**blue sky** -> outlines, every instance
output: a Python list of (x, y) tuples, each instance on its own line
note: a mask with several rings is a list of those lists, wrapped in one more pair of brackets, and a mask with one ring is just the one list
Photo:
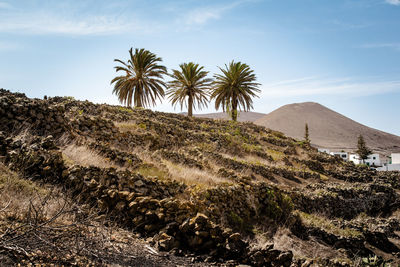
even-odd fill
[[(233, 60), (245, 62), (254, 70), (261, 84), (262, 94), (254, 102), (255, 111), (267, 113), (285, 104), (309, 101), (318, 102), (359, 122), (368, 126), (400, 135), (400, 0), (299, 0), (175, 1), (132, 1), (124, 0), (106, 1), (82, 0), (78, 1), (44, 0), (0, 0), (0, 87), (25, 93), (31, 97), (65, 95), (100, 103), (119, 104), (112, 92), (111, 80), (115, 75), (113, 58), (127, 60), (129, 47), (146, 48), (163, 58), (163, 62), (168, 69), (176, 69), (180, 63), (194, 61), (204, 66), (211, 73), (219, 72), (217, 68)], [(175, 109), (165, 100), (152, 109), (170, 112), (180, 112), (180, 108)], [(213, 103), (201, 113), (214, 112)]]

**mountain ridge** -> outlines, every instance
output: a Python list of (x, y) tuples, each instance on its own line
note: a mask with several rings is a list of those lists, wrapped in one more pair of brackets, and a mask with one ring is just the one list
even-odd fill
[[(253, 122), (259, 119), (260, 119), (266, 115), (268, 115), (264, 113), (254, 112), (245, 112), (241, 111), (238, 115), (238, 121), (243, 122)], [(200, 118), (205, 118), (220, 119), (224, 119), (229, 120), (230, 118), (227, 112), (217, 112), (216, 113), (196, 114), (193, 116)]]
[[(302, 102), (284, 105), (267, 114), (255, 112), (240, 112), (238, 120), (243, 122), (248, 121), (283, 133), (288, 136), (301, 140), (304, 135), (305, 122), (309, 127), (311, 141), (314, 146), (337, 150), (353, 151), (356, 147), (358, 135), (362, 134), (368, 145), (375, 151), (385, 154), (389, 154), (393, 152), (400, 152), (400, 136), (364, 125), (350, 118), (316, 102)], [(194, 116), (218, 119), (230, 119), (226, 113), (220, 112), (219, 113), (197, 114)]]
[(309, 129), (311, 142), (317, 146), (334, 149), (354, 150), (357, 144), (357, 139), (360, 134), (364, 137), (368, 146), (376, 151), (384, 153), (395, 152), (400, 151), (400, 137), (383, 131), (366, 126), (316, 102), (304, 102), (285, 105), (273, 111), (262, 118), (253, 122), (255, 123), (282, 132), (291, 137), (298, 139), (302, 139), (304, 135), (304, 127), (307, 122)]

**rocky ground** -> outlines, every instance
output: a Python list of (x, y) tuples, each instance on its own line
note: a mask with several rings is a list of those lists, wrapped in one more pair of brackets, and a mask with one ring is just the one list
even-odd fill
[(254, 266), (374, 266), (381, 264), (399, 265), (400, 226), (399, 203), (400, 174), (395, 172), (379, 173), (318, 152), (305, 144), (274, 131), (253, 124), (185, 117), (181, 115), (164, 113), (77, 101), (69, 97), (57, 97), (46, 99), (30, 99), (21, 94), (0, 90), (0, 260), (7, 265), (36, 263), (81, 266), (91, 265), (148, 266), (235, 266), (239, 264)]

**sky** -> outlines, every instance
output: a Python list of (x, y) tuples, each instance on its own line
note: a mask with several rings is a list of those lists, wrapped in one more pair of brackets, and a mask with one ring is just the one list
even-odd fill
[[(178, 68), (179, 64), (192, 61), (201, 65), (209, 72), (210, 77), (226, 64), (234, 60), (248, 64), (257, 76), (261, 91), (259, 98), (254, 99), (254, 111), (268, 113), (285, 104), (313, 101), (319, 103), (367, 126), (400, 135), (400, 0), (235, 0), (231, 1), (183, 0), (150, 0), (146, 1), (124, 0), (103, 1), (99, 0), (0, 0), (0, 88), (21, 92), (30, 97), (57, 96), (69, 96), (98, 103), (118, 104), (117, 97), (112, 94), (113, 87), (109, 82), (116, 76), (114, 59), (127, 60), (130, 47), (147, 49), (163, 59), (163, 63), (169, 70)], [(152, 109), (167, 112), (181, 112), (180, 106), (175, 108), (165, 99)], [(215, 112), (214, 104), (210, 103), (209, 107), (196, 113)]]

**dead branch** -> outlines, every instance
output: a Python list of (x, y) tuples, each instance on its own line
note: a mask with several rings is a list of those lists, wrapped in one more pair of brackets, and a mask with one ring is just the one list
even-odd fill
[(6, 210), (9, 206), (11, 203), (11, 199), (6, 205), (5, 207), (0, 210), (0, 212), (2, 212)]
[(33, 235), (43, 242), (52, 247), (58, 251), (61, 251), (56, 245), (44, 239), (35, 233), (33, 233)]
[[(20, 238), (28, 234), (29, 233), (36, 231), (37, 229), (42, 227), (45, 225), (49, 224), (55, 220), (63, 214), (66, 206), (67, 202), (65, 201), (63, 206), (53, 217), (38, 225), (27, 224), (24, 226), (30, 226), (31, 228), (32, 229), (28, 230), (21, 234), (7, 240), (3, 241), (1, 241), (1, 239), (5, 236), (0, 237), (0, 243), (8, 243), (12, 241)], [(14, 230), (10, 232), (16, 232), (16, 230)], [(37, 220), (35, 220), (35, 223), (37, 223)], [(19, 229), (22, 228), (20, 225)], [(7, 234), (10, 235), (10, 233)]]
[(24, 256), (29, 257), (29, 255), (26, 250), (18, 246), (14, 245), (12, 246), (0, 245), (0, 249), (2, 249), (15, 252), (19, 254), (23, 254)]

